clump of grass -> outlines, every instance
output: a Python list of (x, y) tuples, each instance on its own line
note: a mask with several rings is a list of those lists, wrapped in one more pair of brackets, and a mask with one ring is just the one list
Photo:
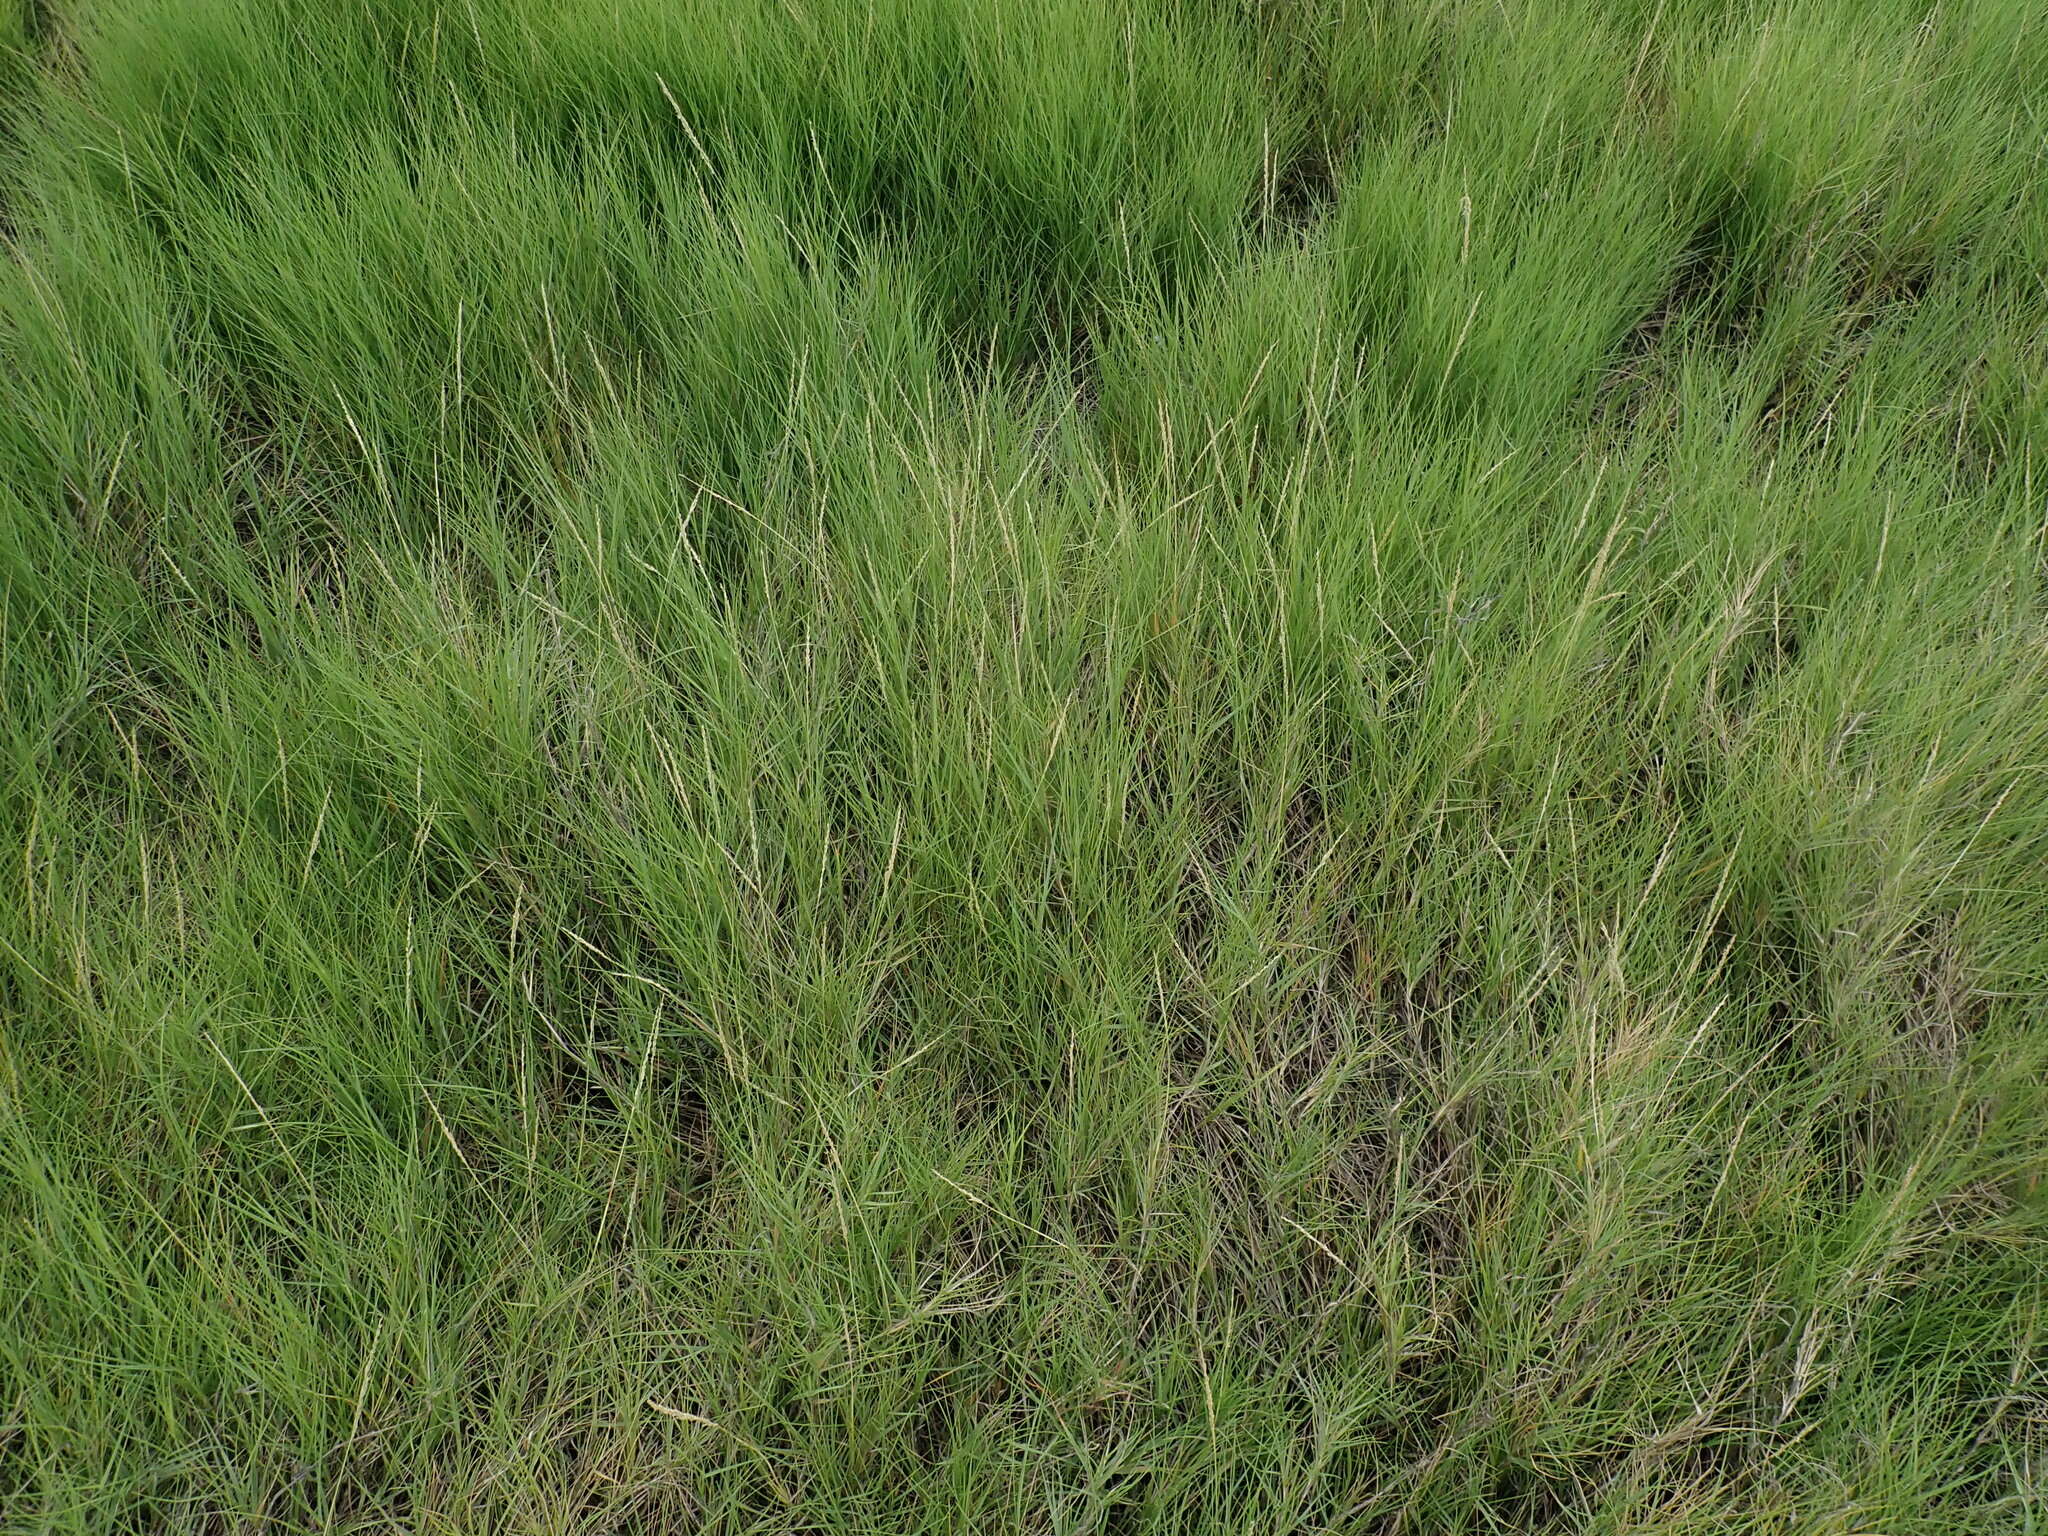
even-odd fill
[(2034, 1529), (2046, 1513), (2041, 1301), (2048, 1227), (2048, 706), (2042, 476), (2048, 217), (2039, 191), (2042, 28), (2010, 4), (1363, 4), (630, 3), (75, 0), (2, 12), (0, 361), (0, 1530), (1973, 1532)]

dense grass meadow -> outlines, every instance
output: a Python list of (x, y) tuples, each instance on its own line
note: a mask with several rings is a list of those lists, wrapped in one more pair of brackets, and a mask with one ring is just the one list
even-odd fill
[(2048, 12), (2026, 0), (357, 0), (3, 0), (0, 26), (0, 1534), (521, 1533), (1881, 1536), (2048, 1533)]

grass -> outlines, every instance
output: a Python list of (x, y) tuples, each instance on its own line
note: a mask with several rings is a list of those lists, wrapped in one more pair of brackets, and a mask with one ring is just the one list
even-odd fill
[(2048, 170), (2048, 20), (2013, 0), (447, 0), (13, 0), (0, 40), (0, 1532), (1630, 1532), (1837, 1536), (2048, 1531)]

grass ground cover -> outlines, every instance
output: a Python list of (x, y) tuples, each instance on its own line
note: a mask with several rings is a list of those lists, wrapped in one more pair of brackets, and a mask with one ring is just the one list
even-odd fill
[(0, 1532), (1744, 1533), (2048, 1532), (2048, 15), (2014, 0), (11, 0), (0, 40)]

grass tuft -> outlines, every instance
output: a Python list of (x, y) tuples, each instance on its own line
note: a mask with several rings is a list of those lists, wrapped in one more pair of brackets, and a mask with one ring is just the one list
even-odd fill
[(2048, 27), (2011, 0), (1569, 0), (776, 0), (14, 0), (0, 39), (0, 1532), (1532, 1532), (1958, 1536), (2048, 1522), (2048, 1026), (2048, 206), (2040, 193)]

